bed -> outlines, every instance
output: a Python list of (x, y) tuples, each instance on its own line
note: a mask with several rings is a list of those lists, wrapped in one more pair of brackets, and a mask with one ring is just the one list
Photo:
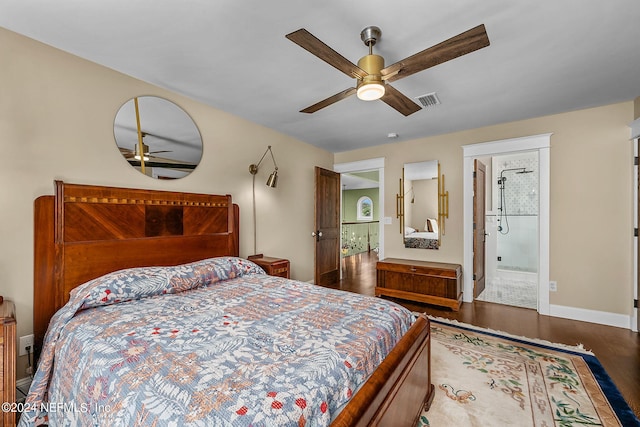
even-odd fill
[[(433, 399), (433, 387), (430, 383), (429, 324), (427, 317), (407, 318), (406, 310), (387, 301), (332, 290), (297, 281), (268, 276), (256, 264), (238, 257), (238, 209), (229, 195), (223, 196), (68, 184), (56, 180), (54, 196), (40, 196), (35, 203), (34, 326), (37, 353), (42, 353), (28, 402), (44, 402), (50, 416), (83, 423), (90, 419), (98, 425), (186, 425), (187, 418), (191, 425), (325, 425), (340, 426), (373, 425), (414, 425), (420, 412)], [(362, 348), (352, 344), (356, 336), (371, 334), (383, 338), (374, 344), (370, 339)], [(316, 370), (325, 364), (347, 381), (342, 383)], [(23, 414), (22, 425), (42, 414), (35, 412)], [(371, 324), (382, 329), (366, 332)], [(282, 367), (272, 362), (286, 358)], [(266, 364), (258, 364), (255, 359), (268, 359)], [(298, 366), (306, 357), (312, 363)], [(109, 372), (121, 382), (112, 383)], [(224, 339), (212, 344), (213, 336)], [(51, 330), (43, 343), (51, 319)]]
[(406, 248), (439, 249), (439, 235), (437, 231), (422, 231), (422, 232), (410, 227), (405, 227), (404, 243)]

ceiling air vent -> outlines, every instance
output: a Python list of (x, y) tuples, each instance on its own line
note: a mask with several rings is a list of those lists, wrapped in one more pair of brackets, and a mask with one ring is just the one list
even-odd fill
[(441, 103), (437, 96), (435, 92), (434, 92), (432, 93), (431, 93), (419, 96), (416, 99), (420, 102), (423, 107), (431, 107), (437, 105)]

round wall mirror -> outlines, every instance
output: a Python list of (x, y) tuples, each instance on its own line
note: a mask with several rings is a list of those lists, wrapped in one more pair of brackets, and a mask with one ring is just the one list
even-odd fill
[(196, 125), (189, 115), (181, 108), (172, 102), (162, 98), (151, 96), (141, 96), (127, 101), (117, 112), (114, 122), (114, 135), (116, 143), (125, 160), (133, 167), (148, 176), (159, 179), (176, 179), (186, 176), (194, 170), (200, 161), (203, 147), (201, 135)]

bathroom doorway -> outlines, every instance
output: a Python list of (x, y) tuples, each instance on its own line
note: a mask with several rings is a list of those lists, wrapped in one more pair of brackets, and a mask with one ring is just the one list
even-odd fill
[(535, 150), (521, 153), (499, 155), (482, 158), (481, 161), (487, 166), (485, 226), (485, 290), (475, 299), (491, 302), (533, 309), (537, 309), (538, 274), (539, 173), (538, 154)]
[[(531, 233), (536, 235), (537, 247), (532, 251), (526, 252), (527, 256), (534, 254), (536, 267), (535, 273), (538, 314), (550, 315), (549, 292), (549, 217), (550, 187), (550, 153), (551, 133), (472, 144), (463, 146), (463, 234), (464, 246), (463, 269), (463, 302), (474, 302), (474, 257), (473, 240), (474, 236), (473, 221), (473, 204), (474, 198), (473, 183), (474, 159), (483, 159), (493, 165), (493, 160), (485, 160), (496, 157), (534, 152), (537, 159), (537, 206), (537, 229)], [(497, 203), (501, 191), (494, 187), (502, 171), (496, 168), (497, 174), (492, 171), (491, 175), (487, 174), (487, 180), (492, 182), (490, 199), (492, 204), (495, 196), (496, 202), (491, 208), (494, 212), (495, 228), (494, 235), (498, 232)], [(535, 174), (522, 166), (525, 170), (515, 170), (502, 173), (507, 177), (504, 192), (508, 190), (509, 183), (516, 181), (512, 175), (519, 171), (524, 172), (518, 175), (526, 176)], [(508, 221), (511, 227), (510, 233), (514, 233), (514, 225), (520, 222), (509, 217), (501, 221), (501, 227), (505, 228)], [(498, 236), (495, 236), (496, 240), (495, 252), (491, 255), (487, 253), (486, 257), (497, 264), (498, 249), (497, 242)], [(507, 214), (513, 205), (507, 200)], [(488, 265), (489, 269), (493, 269), (493, 265)], [(488, 252), (492, 249), (487, 247)]]

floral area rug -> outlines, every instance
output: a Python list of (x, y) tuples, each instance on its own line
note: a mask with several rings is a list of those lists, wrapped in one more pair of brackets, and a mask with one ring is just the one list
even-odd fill
[(515, 337), (449, 320), (431, 318), (431, 365), (432, 381), (435, 387), (435, 397), (430, 409), (419, 417), (418, 427), (481, 426), (534, 426), (538, 427), (601, 426), (640, 426), (640, 423), (594, 355), (578, 347), (571, 347)]

